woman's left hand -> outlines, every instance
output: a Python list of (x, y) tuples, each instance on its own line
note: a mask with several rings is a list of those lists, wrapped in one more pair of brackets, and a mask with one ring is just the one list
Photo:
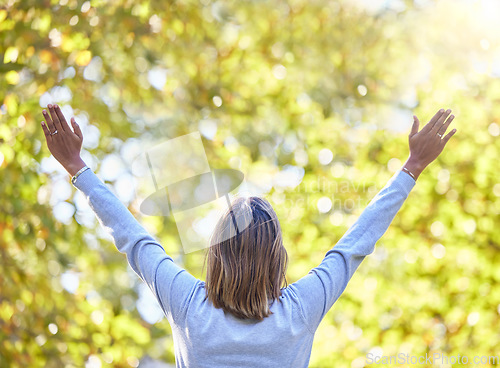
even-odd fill
[(72, 176), (76, 174), (85, 164), (80, 155), (83, 139), (83, 135), (80, 128), (76, 122), (74, 117), (71, 118), (72, 130), (63, 115), (59, 106), (49, 104), (47, 107), (50, 113), (43, 109), (43, 115), (46, 121), (41, 123), (46, 139), (48, 148), (54, 157), (68, 172)]

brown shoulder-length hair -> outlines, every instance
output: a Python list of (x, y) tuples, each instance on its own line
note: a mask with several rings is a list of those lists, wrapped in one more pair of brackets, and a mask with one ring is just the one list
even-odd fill
[(211, 238), (209, 247), (206, 253), (207, 268), (206, 283), (206, 296), (216, 308), (221, 308), (239, 318), (244, 319), (256, 319), (260, 321), (271, 314), (270, 307), (281, 295), (281, 288), (287, 286), (286, 273), (288, 258), (287, 252), (283, 244), (281, 227), (276, 214), (271, 205), (266, 199), (258, 197), (241, 197), (234, 200), (227, 212), (219, 219)]

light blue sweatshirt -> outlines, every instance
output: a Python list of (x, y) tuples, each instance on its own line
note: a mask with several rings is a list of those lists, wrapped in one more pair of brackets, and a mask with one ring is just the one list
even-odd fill
[(86, 170), (76, 179), (75, 186), (83, 192), (99, 221), (111, 235), (118, 250), (126, 255), (131, 267), (153, 292), (172, 328), (176, 362), (176, 367), (216, 367), (220, 368), (251, 367), (307, 367), (310, 358), (314, 335), (319, 323), (345, 289), (348, 282), (364, 258), (373, 252), (375, 244), (385, 232), (415, 184), (414, 178), (399, 170), (372, 200), (356, 221), (334, 247), (327, 252), (322, 262), (303, 277), (282, 290), (280, 301), (271, 305), (272, 315), (259, 322), (241, 320), (213, 306), (209, 300), (205, 300), (205, 283), (174, 263), (156, 239), (147, 232), (99, 178), (90, 170)]

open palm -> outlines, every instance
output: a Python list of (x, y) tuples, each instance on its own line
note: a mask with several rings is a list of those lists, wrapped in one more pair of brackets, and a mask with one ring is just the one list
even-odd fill
[(73, 176), (80, 168), (86, 166), (80, 156), (80, 152), (83, 140), (83, 135), (80, 128), (76, 122), (74, 117), (70, 118), (73, 131), (64, 117), (59, 105), (47, 105), (50, 115), (46, 110), (42, 111), (47, 123), (41, 123), (46, 139), (49, 150), (57, 161)]

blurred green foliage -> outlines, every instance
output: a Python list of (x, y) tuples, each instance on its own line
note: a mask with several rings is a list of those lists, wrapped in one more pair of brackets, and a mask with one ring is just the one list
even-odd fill
[[(86, 128), (85, 158), (99, 174), (104, 158), (114, 154), (126, 165), (131, 161), (126, 144), (140, 137), (174, 137), (198, 130), (205, 131), (205, 147), (211, 166), (242, 169), (248, 181), (256, 183), (292, 169), (305, 174), (297, 187), (274, 186), (268, 195), (281, 220), (291, 262), (287, 276), (290, 284), (318, 263), (407, 157), (407, 137), (413, 112), (425, 123), (439, 107), (454, 109), (457, 132), (441, 157), (426, 170), (373, 255), (366, 259), (345, 292), (318, 328), (311, 358), (311, 367), (364, 367), (367, 352), (463, 355), (499, 355), (500, 271), (499, 193), (500, 45), (494, 26), (495, 3), (491, 1), (391, 1), (387, 7), (358, 7), (347, 1), (145, 1), (9, 0), (0, 7), (0, 367), (68, 367), (97, 366), (136, 367), (143, 355), (174, 363), (173, 341), (166, 319), (152, 325), (141, 318), (136, 306), (138, 280), (94, 219), (85, 220), (74, 188), (66, 194), (68, 178), (50, 159), (40, 126), (42, 108), (55, 101)], [(181, 257), (175, 226), (158, 218), (145, 218), (140, 220), (161, 240), (167, 251), (194, 275), (202, 279), (202, 251)], [(326, 213), (319, 212), (317, 202), (324, 196), (334, 203)], [(64, 286), (62, 280), (72, 275), (80, 280), (74, 290)], [(56, 215), (62, 209), (69, 212), (69, 222)], [(139, 218), (136, 202), (128, 205)]]

